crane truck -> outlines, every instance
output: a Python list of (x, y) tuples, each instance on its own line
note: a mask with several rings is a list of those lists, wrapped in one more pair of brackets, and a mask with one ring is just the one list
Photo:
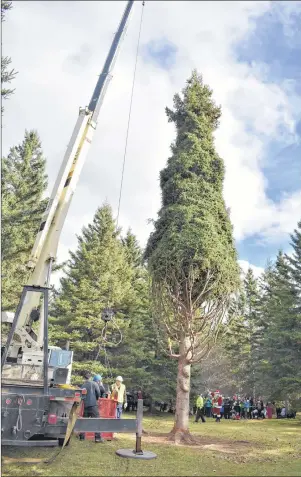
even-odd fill
[[(66, 216), (90, 145), (96, 128), (99, 114), (108, 85), (112, 77), (112, 71), (122, 39), (125, 33), (130, 13), (134, 2), (128, 1), (93, 93), (88, 107), (80, 108), (77, 120), (57, 177), (32, 250), (28, 265), (30, 272), (29, 280), (23, 289), (18, 307), (15, 314), (6, 312), (2, 313), (2, 323), (10, 323), (10, 329), (6, 344), (2, 351), (1, 363), (2, 367), (2, 416), (1, 425), (2, 445), (53, 446), (64, 442), (70, 411), (74, 403), (81, 400), (81, 390), (69, 385), (72, 367), (72, 351), (50, 346), (48, 342), (48, 305), (51, 271), (56, 259), (59, 240)], [(80, 429), (84, 431), (84, 422)]]

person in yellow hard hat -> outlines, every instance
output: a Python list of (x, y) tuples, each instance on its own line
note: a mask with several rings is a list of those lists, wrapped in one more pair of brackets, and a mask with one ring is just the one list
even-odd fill
[(124, 384), (123, 383), (123, 379), (121, 376), (117, 376), (116, 380), (112, 387), (112, 398), (117, 400), (116, 417), (118, 419), (120, 419), (122, 414), (122, 410), (127, 408), (127, 403), (126, 388)]

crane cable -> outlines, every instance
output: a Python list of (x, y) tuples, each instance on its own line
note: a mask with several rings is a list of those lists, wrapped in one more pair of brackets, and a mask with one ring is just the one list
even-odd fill
[(117, 346), (122, 342), (123, 336), (119, 326), (118, 325), (117, 321), (113, 318), (112, 317), (111, 321), (113, 325), (113, 329), (114, 329), (118, 332), (119, 336), (119, 341), (117, 342), (113, 342), (113, 341), (110, 343), (107, 339), (106, 335), (107, 329), (107, 322), (104, 326), (101, 333), (102, 341), (103, 339), (104, 343), (108, 343), (113, 344), (111, 345)]
[(101, 335), (100, 337), (103, 344), (100, 344), (99, 347), (98, 352), (96, 356), (95, 361), (97, 361), (101, 350), (102, 348), (106, 354), (105, 345), (109, 344), (115, 347), (116, 347), (121, 343), (123, 339), (123, 335), (119, 326), (118, 325), (117, 321), (113, 318), (112, 317), (111, 321), (113, 324), (113, 331), (114, 329), (118, 332), (119, 336), (117, 343), (112, 341), (113, 342), (108, 341), (107, 336), (107, 331), (108, 325), (106, 322), (105, 324), (101, 331)]
[[(118, 228), (121, 202), (125, 167), (129, 134), (130, 129), (133, 100), (136, 81), (136, 76), (138, 60), (142, 27), (144, 10), (145, 3), (143, 0), (140, 19), (139, 28), (136, 51), (134, 68), (132, 86), (131, 91), (129, 111), (127, 125), (125, 144), (123, 159), (121, 178), (119, 195), (117, 216), (116, 223), (116, 231)], [(112, 377), (112, 371), (107, 354), (106, 350), (106, 346), (107, 342), (106, 337), (107, 324), (105, 324), (103, 330), (102, 328), (101, 337), (103, 344), (100, 344), (98, 350), (97, 355), (94, 361), (98, 361), (101, 350), (104, 350), (104, 355), (105, 365), (108, 369)], [(118, 346), (122, 341), (123, 337), (120, 329), (118, 325), (115, 320), (112, 320), (114, 326), (120, 334), (120, 339), (117, 344), (115, 342), (113, 346)]]
[(125, 166), (127, 151), (129, 132), (131, 120), (131, 116), (133, 99), (134, 94), (136, 74), (138, 59), (140, 45), (140, 41), (142, 26), (144, 9), (145, 1), (142, 2), (142, 7), (140, 21), (139, 32), (138, 36), (136, 54), (134, 70), (132, 86), (131, 94), (129, 111), (127, 127), (125, 145), (123, 161), (121, 179), (119, 196), (118, 207), (117, 217), (116, 224), (116, 229), (118, 229), (119, 218), (121, 201), (123, 185)]

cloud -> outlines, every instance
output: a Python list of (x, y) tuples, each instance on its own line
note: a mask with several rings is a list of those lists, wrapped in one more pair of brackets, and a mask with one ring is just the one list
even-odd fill
[(92, 58), (92, 49), (90, 45), (86, 44), (82, 44), (80, 47), (79, 51), (75, 51), (74, 53), (71, 53), (67, 56), (63, 65), (63, 71), (68, 72), (76, 72), (83, 68), (83, 67), (87, 67), (88, 63)]
[[(258, 18), (272, 9), (273, 2), (154, 2), (146, 2), (143, 23), (141, 53), (150, 45), (159, 45), (163, 38), (176, 49), (176, 60), (163, 65), (140, 54), (135, 89), (120, 215), (120, 224), (126, 228), (130, 226), (137, 235), (141, 243), (145, 244), (151, 228), (146, 219), (155, 218), (160, 205), (159, 171), (163, 168), (170, 153), (169, 145), (174, 140), (174, 126), (168, 123), (164, 111), (166, 105), (171, 106), (173, 94), (181, 90), (193, 68), (197, 68), (213, 90), (216, 102), (222, 105), (223, 116), (216, 137), (217, 151), (225, 159), (226, 173), (224, 193), (227, 204), (230, 208), (236, 240), (241, 240), (258, 232), (266, 241), (286, 234), (299, 215), (300, 196), (298, 192), (284, 197), (276, 204), (266, 196), (266, 179), (262, 170), (267, 143), (280, 134), (284, 143), (290, 142), (295, 130), (295, 98), (293, 89), (266, 80), (266, 71), (264, 65), (240, 63), (234, 47), (255, 29)], [(19, 73), (15, 82), (16, 93), (6, 106), (3, 134), (4, 151), (21, 140), (25, 129), (35, 128), (39, 131), (48, 163), (49, 183), (53, 184), (77, 117), (79, 107), (88, 104), (126, 2), (78, 2), (24, 1), (16, 2), (4, 26), (3, 38), (4, 54), (12, 57), (14, 67)], [(62, 246), (68, 249), (76, 243), (75, 235), (93, 216), (98, 206), (108, 199), (117, 214), (119, 191), (141, 5), (135, 1), (133, 13), (101, 112), (96, 133), (66, 220), (61, 239)]]
[(264, 271), (264, 268), (262, 267), (258, 267), (253, 265), (247, 261), (243, 260), (239, 260), (239, 264), (244, 274), (246, 274), (249, 269), (250, 268), (251, 268), (256, 278), (260, 277)]

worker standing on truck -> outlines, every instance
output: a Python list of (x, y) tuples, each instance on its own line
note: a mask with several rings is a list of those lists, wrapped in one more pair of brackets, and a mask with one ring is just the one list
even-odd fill
[[(98, 400), (100, 397), (100, 390), (98, 385), (95, 381), (91, 381), (91, 375), (88, 371), (84, 375), (85, 381), (81, 387), (81, 389), (86, 391), (85, 394), (83, 392), (84, 412), (84, 417), (99, 418)], [(95, 442), (105, 442), (102, 438), (100, 433), (95, 433)], [(81, 432), (80, 436), (80, 440), (85, 440), (85, 434)]]
[(116, 414), (116, 418), (119, 419), (121, 418), (123, 408), (123, 406), (126, 411), (127, 405), (127, 401), (126, 388), (124, 384), (123, 383), (123, 379), (121, 376), (117, 376), (115, 383), (112, 387), (112, 398), (116, 400), (117, 400)]

